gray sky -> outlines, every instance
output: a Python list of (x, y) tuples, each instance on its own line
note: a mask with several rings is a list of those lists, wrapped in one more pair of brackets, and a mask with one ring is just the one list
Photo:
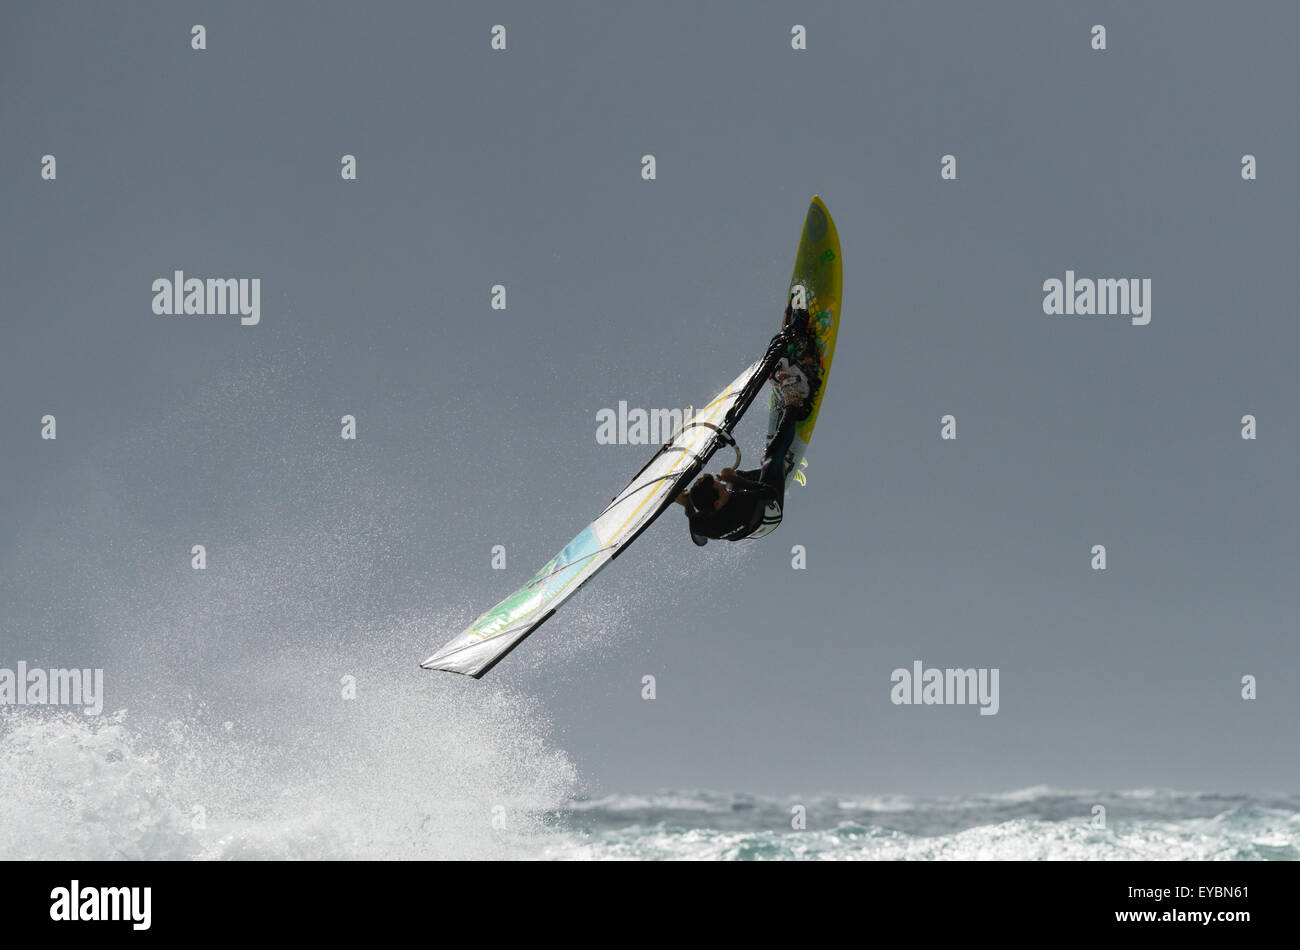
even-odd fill
[[(226, 4), (6, 5), (0, 13), (0, 243), (5, 291), (0, 369), (0, 664), (104, 665), (129, 697), (220, 690), (232, 671), (285, 651), (337, 651), (362, 671), (371, 655), (402, 656), (443, 703), (484, 687), (413, 667), (557, 552), (648, 458), (646, 447), (597, 445), (594, 415), (600, 407), (701, 405), (761, 352), (778, 319), (807, 199), (821, 193), (839, 225), (845, 263), (842, 332), (807, 471), (779, 531), (758, 545), (696, 549), (673, 511), (489, 676), (540, 701), (589, 788), (971, 793), (1027, 786), (1295, 789), (1300, 711), (1295, 475), (1300, 466), (1295, 298), (1297, 8), (1287, 4), (651, 4)], [(929, 665), (1000, 668), (1001, 711), (891, 705), (889, 673), (918, 659)], [(153, 315), (151, 282), (178, 269), (199, 277), (261, 277), (262, 321)], [(1044, 315), (1041, 284), (1071, 268), (1081, 276), (1152, 278), (1152, 321)], [(208, 544), (210, 571), (190, 571), (189, 546)], [(956, 414), (959, 440), (939, 441), (939, 416)], [(488, 50), (491, 24), (507, 25), (509, 50)], [(341, 414), (358, 416), (359, 440), (338, 439)], [(357, 155), (359, 181), (340, 181), (340, 156)], [(1260, 180), (1240, 180), (1242, 154), (1258, 155)], [(942, 154), (957, 155), (959, 180), (939, 181)], [(1107, 26), (1109, 50), (1089, 50), (1091, 24)], [(1109, 570), (1089, 570), (1089, 549), (1108, 545)], [(39, 440), (39, 418), (57, 415), (58, 441)], [(809, 50), (790, 50), (791, 24), (808, 27)], [(488, 309), (492, 284), (507, 285), (508, 310)], [(790, 545), (807, 546), (808, 571), (790, 570)], [(1259, 417), (1258, 441), (1238, 437), (1244, 413)], [(208, 50), (188, 48), (194, 22), (208, 27)], [(1239, 698), (1242, 675), (1259, 676), (1259, 699)], [(57, 156), (58, 181), (39, 180), (43, 154)], [(508, 570), (490, 570), (491, 545), (507, 546)], [(640, 180), (644, 153), (656, 155), (658, 180)], [(658, 677), (658, 700), (639, 698), (646, 673)], [(742, 429), (755, 459), (761, 419)]]

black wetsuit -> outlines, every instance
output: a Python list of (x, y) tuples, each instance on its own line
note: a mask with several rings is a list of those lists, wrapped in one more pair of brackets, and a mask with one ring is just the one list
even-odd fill
[[(820, 386), (820, 355), (810, 327), (810, 317), (806, 310), (792, 311), (788, 306), (786, 314), (786, 327), (772, 339), (766, 357), (773, 366), (781, 355), (802, 367), (810, 384), (810, 393), (801, 405), (785, 407), (767, 449), (763, 466), (755, 470), (736, 472), (737, 480), (731, 484), (731, 496), (721, 509), (700, 512), (688, 499), (684, 505), (694, 543), (703, 547), (709, 539), (735, 541), (746, 538), (767, 524), (766, 534), (780, 521), (784, 498), (786, 456), (794, 440), (796, 425), (811, 413), (813, 400)], [(769, 505), (775, 505), (774, 511), (769, 511)]]
[(731, 493), (726, 505), (712, 511), (698, 511), (688, 500), (685, 506), (692, 541), (701, 547), (710, 539), (736, 541), (751, 535), (762, 525), (769, 503), (775, 503), (778, 512), (783, 505), (785, 481), (785, 457), (793, 441), (800, 414), (800, 408), (786, 408), (768, 450), (768, 458), (760, 469), (735, 473), (738, 478), (730, 485)]

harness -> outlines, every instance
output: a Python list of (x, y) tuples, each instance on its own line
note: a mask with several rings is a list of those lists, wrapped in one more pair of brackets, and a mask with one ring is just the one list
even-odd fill
[(759, 525), (742, 540), (762, 538), (769, 534), (782, 522), (782, 508), (775, 502), (769, 502), (762, 511)]

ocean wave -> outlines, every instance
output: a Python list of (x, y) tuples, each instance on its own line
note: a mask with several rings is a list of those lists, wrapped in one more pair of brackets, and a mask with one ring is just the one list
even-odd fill
[[(544, 855), (554, 859), (817, 860), (1300, 860), (1300, 799), (1284, 795), (1265, 797), (1145, 789), (1110, 792), (1063, 790), (1041, 785), (979, 796), (935, 798), (904, 796), (764, 796), (674, 791), (643, 795), (612, 795), (584, 801), (567, 810), (568, 828), (545, 843)], [(1104, 807), (1104, 825), (1097, 826), (1097, 805)]]
[(578, 780), (572, 761), (547, 741), (545, 718), (531, 701), (504, 689), (466, 690), (457, 679), (433, 679), (402, 655), (402, 667), (376, 670), (360, 682), (354, 699), (341, 698), (337, 672), (312, 668), (300, 659), (275, 670), (260, 668), (256, 675), (278, 689), (259, 692), (256, 726), (197, 705), (171, 717), (126, 711), (99, 717), (41, 709), (15, 707), (0, 715), (0, 859), (150, 860), (155, 859), (513, 858), (536, 854), (535, 838), (572, 795)]
[[(428, 682), (401, 683), (395, 673), (381, 702), (344, 701), (294, 716), (286, 706), (278, 733), (256, 732), (197, 708), (189, 718), (153, 719), (123, 711), (102, 717), (19, 709), (0, 715), (0, 859), (157, 859), (514, 858), (629, 860), (1300, 860), (1300, 800), (1284, 794), (1265, 797), (1143, 789), (1104, 793), (1037, 786), (980, 796), (932, 798), (898, 795), (764, 795), (696, 790), (574, 798), (577, 774), (565, 755), (546, 744), (531, 703), (507, 692), (455, 690), (461, 681), (440, 681), (457, 696), (431, 702)], [(1093, 827), (1096, 805), (1105, 807), (1105, 827)]]

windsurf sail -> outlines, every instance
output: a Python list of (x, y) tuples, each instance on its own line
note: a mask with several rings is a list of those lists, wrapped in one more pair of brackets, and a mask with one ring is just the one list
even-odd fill
[(684, 424), (598, 516), (527, 583), (488, 611), (420, 665), (424, 668), (481, 677), (554, 614), (557, 609), (634, 541), (673, 501), (723, 445), (735, 445), (731, 432), (763, 385), (780, 352), (770, 349), (767, 355), (747, 368), (732, 383)]

